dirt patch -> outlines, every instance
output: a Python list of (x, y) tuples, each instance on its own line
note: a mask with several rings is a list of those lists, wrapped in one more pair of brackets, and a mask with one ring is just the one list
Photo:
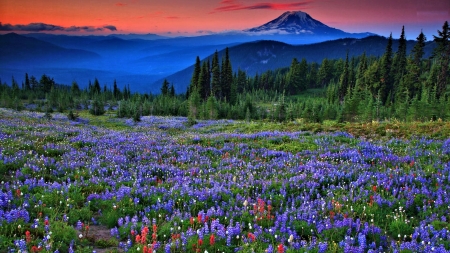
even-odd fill
[(100, 242), (107, 242), (113, 239), (114, 239), (111, 235), (110, 228), (109, 230), (106, 226), (98, 225), (90, 225), (89, 227), (89, 231), (88, 235), (87, 235), (90, 241), (94, 242), (94, 249), (96, 253), (110, 253), (123, 252), (123, 251), (118, 249), (117, 245), (112, 246), (108, 246), (104, 248), (102, 248), (98, 245), (103, 244)]

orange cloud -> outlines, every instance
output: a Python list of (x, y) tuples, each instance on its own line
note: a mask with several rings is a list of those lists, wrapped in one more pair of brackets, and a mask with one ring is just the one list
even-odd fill
[(119, 2), (115, 4), (115, 6), (122, 7), (127, 5), (127, 4)]
[(233, 0), (224, 0), (220, 3), (225, 6), (221, 6), (216, 8), (211, 13), (228, 11), (245, 10), (263, 9), (280, 10), (288, 10), (297, 9), (300, 7), (305, 10), (307, 7), (311, 2), (312, 1), (306, 1), (290, 3), (258, 3), (250, 5), (245, 5)]

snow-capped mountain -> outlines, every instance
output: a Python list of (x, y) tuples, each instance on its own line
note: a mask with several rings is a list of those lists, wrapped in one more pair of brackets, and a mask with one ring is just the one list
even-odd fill
[[(300, 11), (289, 11), (284, 13), (277, 18), (261, 26), (245, 30), (243, 31), (245, 32), (261, 34), (297, 35), (304, 35), (327, 36), (345, 36), (346, 34), (351, 35), (358, 35), (356, 34), (351, 34), (335, 28), (330, 27), (317, 20), (313, 19), (310, 15), (304, 12)], [(357, 34), (363, 37), (368, 36), (374, 34), (368, 33), (361, 34)]]

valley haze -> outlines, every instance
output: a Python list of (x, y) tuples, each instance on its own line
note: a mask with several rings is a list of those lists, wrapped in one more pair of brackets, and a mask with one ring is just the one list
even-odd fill
[[(38, 78), (44, 74), (54, 78), (57, 83), (69, 85), (75, 80), (83, 89), (97, 78), (103, 86), (112, 87), (115, 80), (120, 88), (130, 85), (131, 91), (143, 93), (159, 93), (162, 81), (166, 79), (174, 85), (177, 93), (185, 92), (192, 74), (192, 66), (197, 55), (202, 59), (211, 59), (212, 54), (217, 50), (220, 56), (224, 55), (223, 50), (229, 47), (233, 70), (241, 69), (252, 75), (275, 68), (288, 67), (293, 57), (319, 63), (325, 58), (335, 59), (344, 57), (347, 51), (351, 55), (361, 55), (365, 50), (368, 55), (380, 56), (384, 51), (387, 39), (372, 32), (350, 33), (329, 26), (311, 17), (308, 13), (301, 11), (287, 11), (275, 19), (256, 27), (237, 31), (232, 31), (198, 36), (170, 37), (153, 34), (120, 34), (75, 36), (77, 35), (41, 33), (7, 33), (0, 36), (0, 79), (9, 83), (12, 77), (19, 83), (23, 82), (25, 72)], [(92, 29), (115, 30), (111, 25)], [(2, 30), (14, 30), (13, 26), (1, 25)], [(35, 24), (33, 29), (39, 30), (42, 25)], [(63, 30), (67, 28), (52, 27), (56, 30)], [(413, 42), (409, 42), (409, 51)], [(431, 52), (431, 44), (427, 53)], [(75, 27), (71, 29), (83, 29)]]

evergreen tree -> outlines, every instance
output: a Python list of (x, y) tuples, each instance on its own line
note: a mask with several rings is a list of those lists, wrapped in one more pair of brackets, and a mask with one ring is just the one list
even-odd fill
[(436, 85), (437, 85), (436, 96), (438, 99), (445, 94), (447, 84), (449, 83), (449, 74), (450, 52), (450, 31), (448, 21), (445, 21), (441, 31), (438, 30), (438, 36), (433, 36), (435, 41), (437, 45), (433, 53), (433, 56), (436, 60), (437, 64), (439, 64), (439, 71), (437, 76)]
[(233, 79), (230, 90), (230, 100), (229, 100), (231, 105), (235, 105), (237, 101), (237, 86), (238, 78), (235, 76)]
[(42, 74), (40, 81), (39, 80), (39, 85), (43, 92), (46, 93), (50, 92), (50, 91), (54, 85), (55, 87), (55, 83), (53, 79), (54, 78), (51, 78), (44, 74), (43, 76)]
[(334, 64), (332, 70), (332, 74), (331, 79), (332, 79), (337, 83), (341, 82), (340, 81), (340, 78), (343, 72), (345, 63), (343, 59), (339, 59), (339, 60), (334, 61)]
[(391, 71), (392, 65), (392, 34), (391, 34), (388, 40), (388, 44), (387, 44), (385, 52), (381, 60), (380, 77), (380, 85), (378, 90), (379, 92), (379, 99), (384, 105), (387, 101), (388, 96), (392, 89)]
[(349, 88), (349, 67), (348, 54), (348, 50), (347, 53), (343, 71), (340, 78), (339, 89), (339, 101), (342, 103), (344, 100), (344, 98)]
[(217, 119), (218, 116), (217, 101), (215, 97), (216, 96), (209, 96), (207, 100), (206, 106), (207, 108), (208, 118), (212, 120), (215, 119)]
[(412, 48), (413, 60), (415, 65), (420, 67), (422, 58), (424, 54), (424, 49), (426, 40), (426, 36), (424, 35), (422, 31), (421, 32), (417, 38), (416, 39), (417, 41), (413, 49)]
[(400, 82), (406, 70), (407, 61), (406, 56), (406, 41), (404, 29), (403, 25), (401, 35), (399, 39), (399, 42), (398, 49), (394, 57), (393, 64), (393, 76), (394, 80), (392, 91), (394, 92), (393, 96), (397, 96), (396, 95), (395, 93), (399, 92), (401, 88), (400, 86)]
[(308, 64), (305, 58), (303, 58), (298, 67), (299, 67), (298, 71), (299, 71), (300, 78), (298, 88), (300, 89), (295, 93), (306, 90), (308, 87), (308, 82), (307, 78), (308, 72)]
[(39, 83), (35, 77), (33, 76), (30, 77), (30, 82), (31, 88), (32, 90), (37, 91), (39, 88)]
[(71, 93), (75, 96), (79, 96), (80, 94), (80, 90), (79, 86), (76, 81), (73, 81), (71, 87)]
[(125, 100), (129, 99), (128, 94), (128, 90), (126, 84), (123, 89), (123, 97)]
[(172, 83), (170, 87), (170, 92), (169, 93), (171, 97), (175, 97), (176, 91), (175, 93), (175, 89), (173, 83)]
[(89, 111), (90, 113), (91, 114), (95, 116), (102, 115), (105, 113), (104, 105), (99, 96), (95, 96), (91, 104), (91, 107)]
[(287, 87), (286, 89), (289, 95), (297, 94), (296, 93), (299, 89), (299, 85), (301, 81), (300, 70), (300, 68), (298, 60), (295, 58), (293, 58), (289, 69), (288, 76)]
[(189, 100), (188, 101), (189, 107), (188, 120), (188, 124), (191, 125), (195, 124), (196, 121), (199, 116), (201, 103), (201, 98), (199, 93), (196, 87), (190, 92)]
[(318, 67), (318, 64), (314, 62), (312, 64), (311, 62), (310, 68), (308, 74), (307, 81), (308, 83), (307, 88), (316, 88), (317, 86)]
[(201, 68), (200, 74), (198, 80), (198, 86), (197, 84), (198, 91), (200, 94), (202, 100), (206, 100), (207, 98), (210, 94), (211, 93), (210, 88), (210, 81), (209, 83), (210, 78), (209, 77), (210, 73), (208, 67), (207, 61), (204, 61)]
[(245, 72), (240, 69), (238, 71), (236, 85), (236, 92), (239, 93), (243, 93), (244, 91), (247, 87), (247, 77), (246, 72)]
[(324, 59), (323, 59), (318, 72), (317, 76), (317, 80), (319, 87), (325, 87), (330, 82), (332, 75), (332, 69), (331, 62), (326, 58)]
[(212, 74), (211, 81), (211, 91), (213, 95), (217, 98), (219, 98), (222, 96), (221, 93), (221, 75), (220, 71), (219, 58), (217, 50), (216, 50), (214, 54), (212, 59), (211, 70)]
[(283, 93), (279, 100), (279, 102), (277, 106), (276, 113), (276, 118), (279, 122), (283, 122), (285, 121), (287, 117), (286, 106), (285, 102), (284, 93)]
[(366, 53), (364, 52), (360, 59), (360, 60), (356, 74), (356, 82), (355, 84), (362, 89), (364, 89), (367, 87), (367, 83), (366, 83), (364, 78), (364, 74), (368, 67), (367, 59), (366, 57)]
[(99, 82), (97, 78), (95, 78), (94, 83), (94, 87), (93, 85), (91, 93), (92, 95), (96, 94), (100, 94), (101, 92), (101, 88)]
[(116, 80), (114, 80), (113, 89), (113, 93), (114, 99), (118, 100), (119, 98), (120, 100), (121, 94), (120, 89), (118, 88)]
[[(407, 63), (405, 74), (403, 76), (399, 85), (398, 95), (398, 99), (403, 100), (407, 99), (409, 100), (416, 96), (420, 94), (421, 83), (420, 78), (420, 66), (416, 65), (413, 58), (408, 58)], [(406, 94), (408, 94), (408, 97), (405, 97)]]
[(193, 74), (191, 80), (189, 87), (189, 95), (193, 90), (194, 88), (198, 88), (197, 87), (199, 80), (201, 69), (201, 64), (199, 56), (196, 57), (196, 62), (195, 62)]
[(136, 123), (141, 121), (142, 107), (139, 107), (137, 104), (134, 109), (133, 120)]
[(230, 97), (231, 87), (233, 80), (233, 75), (231, 63), (229, 55), (229, 51), (228, 46), (225, 51), (225, 57), (222, 62), (221, 79), (221, 84), (222, 98), (229, 100)]
[(356, 61), (355, 57), (352, 57), (350, 62), (349, 65), (349, 82), (348, 84), (351, 90), (352, 89), (355, 87), (356, 82), (356, 78), (355, 69)]
[(166, 96), (169, 95), (170, 90), (169, 89), (169, 81), (168, 83), (167, 79), (164, 79), (161, 89), (161, 94), (162, 96)]
[(25, 76), (25, 84), (24, 89), (27, 91), (31, 90), (31, 86), (30, 81), (28, 75), (28, 73), (26, 73)]

